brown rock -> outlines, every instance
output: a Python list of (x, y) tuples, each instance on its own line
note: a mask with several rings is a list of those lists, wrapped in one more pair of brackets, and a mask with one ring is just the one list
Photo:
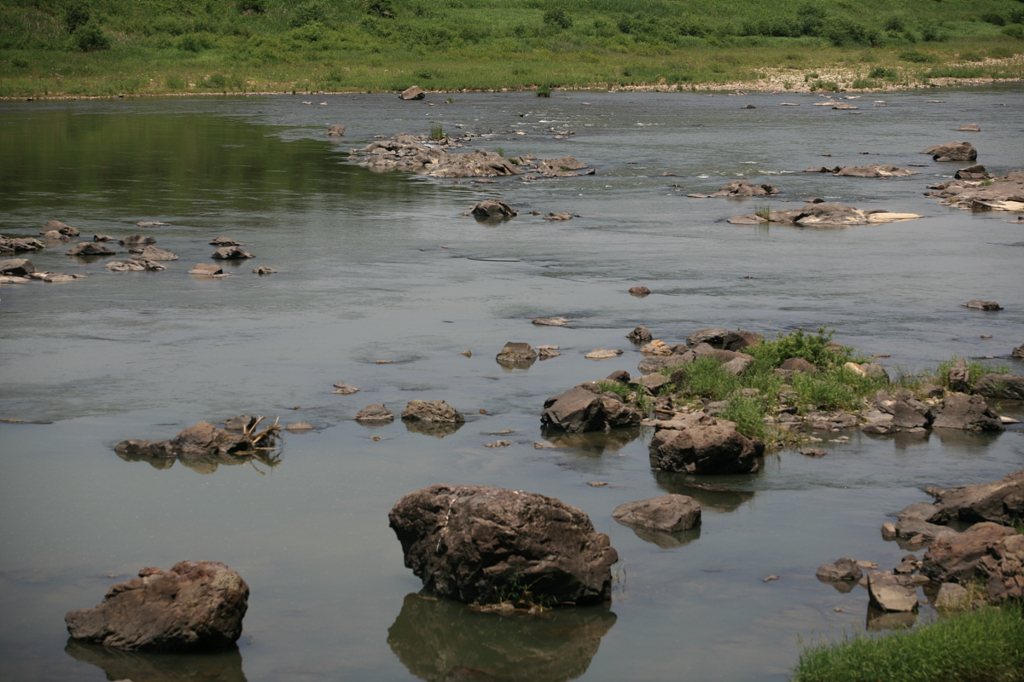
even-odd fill
[(645, 528), (666, 532), (676, 532), (689, 529), (700, 523), (701, 517), (701, 507), (698, 501), (685, 495), (670, 494), (655, 498), (622, 504), (615, 508), (612, 514), (614, 519), (626, 526)]

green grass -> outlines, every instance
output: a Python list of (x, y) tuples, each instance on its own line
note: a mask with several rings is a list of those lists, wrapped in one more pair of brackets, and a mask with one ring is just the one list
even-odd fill
[(936, 682), (1021, 682), (1024, 678), (1024, 617), (1019, 606), (1005, 605), (1001, 608), (986, 608), (976, 611), (955, 614), (912, 630), (891, 632), (876, 638), (860, 633), (834, 643), (827, 643), (803, 649), (790, 679), (794, 682)]
[[(832, 66), (852, 68), (866, 60), (890, 68), (939, 68), (964, 54), (984, 58), (1024, 53), (1019, 1), (989, 0), (983, 4), (957, 0), (912, 0), (896, 5), (889, 0), (827, 3), (817, 0), (580, 0), (556, 7), (539, 0), (310, 0), (296, 3), (285, 0), (174, 0), (106, 0), (88, 3), (69, 0), (13, 0), (0, 4), (0, 96), (189, 92), (394, 91), (416, 84), (430, 90), (580, 87), (667, 84), (688, 88), (758, 78), (761, 67), (793, 67), (793, 82), (802, 82), (805, 69), (828, 86), (817, 74)], [(1022, 75), (1020, 63), (1010, 67), (971, 62), (983, 74)]]
[[(974, 385), (979, 379), (987, 374), (993, 373), (998, 374), (1005, 374), (1010, 373), (1010, 369), (1004, 365), (990, 365), (974, 360), (966, 361), (969, 376), (967, 381), (969, 389), (973, 389)], [(952, 367), (960, 358), (954, 355), (951, 359), (939, 363), (936, 373), (938, 379), (942, 386), (949, 388), (949, 372)]]

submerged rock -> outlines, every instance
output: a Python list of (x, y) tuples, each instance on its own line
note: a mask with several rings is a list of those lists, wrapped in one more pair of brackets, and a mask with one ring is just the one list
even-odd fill
[(649, 288), (645, 286), (634, 286), (629, 289), (628, 292), (631, 295), (635, 297), (642, 298), (648, 296), (651, 292)]
[(754, 185), (744, 180), (737, 180), (728, 183), (709, 196), (712, 198), (723, 197), (750, 197), (771, 196), (779, 193), (779, 190), (770, 184)]
[(517, 598), (528, 592), (527, 600), (540, 603), (585, 605), (604, 602), (611, 598), (611, 565), (619, 559), (606, 534), (596, 533), (587, 515), (555, 499), (527, 492), (482, 486), (433, 485), (402, 497), (389, 514), (389, 523), (401, 542), (406, 566), (422, 579), (424, 586), (436, 595), (474, 604), (499, 603), (515, 592)]
[(239, 247), (235, 246), (230, 246), (217, 249), (211, 256), (211, 258), (219, 260), (229, 260), (254, 258), (254, 255), (245, 251)]
[(497, 199), (488, 199), (473, 206), (469, 211), (475, 216), (485, 218), (496, 218), (507, 219), (517, 216), (518, 212), (505, 202)]
[(242, 620), (247, 610), (249, 588), (239, 575), (222, 563), (206, 561), (181, 561), (168, 571), (152, 568), (142, 568), (138, 578), (112, 586), (101, 603), (95, 608), (68, 612), (65, 619), (69, 633), (75, 639), (121, 649), (148, 651), (198, 651), (229, 648), (238, 640), (242, 631)]
[(432, 423), (439, 424), (461, 424), (465, 422), (465, 417), (443, 400), (428, 401), (418, 400), (413, 400), (408, 403), (406, 409), (400, 414), (403, 421)]
[(863, 210), (835, 202), (824, 202), (816, 204), (809, 204), (802, 208), (795, 209), (772, 210), (764, 214), (748, 214), (727, 219), (730, 224), (741, 225), (753, 225), (765, 223), (785, 223), (808, 227), (843, 227), (870, 224), (879, 224), (921, 218), (919, 214), (905, 213), (894, 213), (879, 209), (873, 210)]
[(546, 318), (537, 318), (532, 321), (534, 325), (541, 326), (566, 326), (570, 321), (563, 317), (548, 317)]
[(112, 272), (152, 271), (153, 272), (163, 271), (167, 268), (161, 264), (154, 261), (146, 260), (134, 260), (130, 259), (125, 261), (113, 261), (106, 263), (105, 267)]
[(146, 245), (156, 243), (156, 238), (149, 235), (130, 235), (118, 240), (119, 244), (126, 247)]
[(229, 238), (221, 236), (218, 236), (209, 242), (210, 245), (214, 245), (219, 247), (232, 246), (244, 246), (245, 244)]
[(113, 255), (117, 252), (110, 248), (97, 243), (89, 242), (85, 242), (77, 244), (65, 254), (73, 257)]
[(870, 164), (866, 166), (854, 166), (844, 167), (833, 174), (838, 177), (884, 178), (899, 177), (908, 177), (914, 175), (920, 174), (920, 171), (912, 170), (908, 168), (903, 168), (891, 165)]
[(227, 455), (251, 452), (256, 447), (265, 448), (274, 446), (280, 429), (275, 424), (258, 433), (254, 433), (255, 423), (248, 430), (241, 433), (217, 429), (215, 425), (207, 421), (203, 421), (182, 431), (173, 439), (155, 442), (132, 439), (120, 442), (114, 447), (116, 454), (137, 457), (180, 458), (184, 459), (223, 455)]

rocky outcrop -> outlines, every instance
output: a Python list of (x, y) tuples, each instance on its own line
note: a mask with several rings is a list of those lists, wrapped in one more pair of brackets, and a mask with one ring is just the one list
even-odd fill
[[(727, 183), (714, 193), (706, 196), (713, 198), (722, 197), (751, 197), (770, 196), (778, 194), (779, 190), (770, 184), (754, 185), (744, 180), (738, 180)], [(690, 195), (699, 197), (703, 195)]]
[(935, 581), (965, 583), (980, 578), (990, 578), (984, 559), (992, 554), (993, 548), (1005, 538), (1020, 535), (1012, 528), (989, 522), (980, 522), (963, 532), (944, 536), (936, 540), (925, 554), (922, 563), (921, 574)]
[(637, 411), (623, 402), (621, 397), (611, 392), (602, 393), (600, 388), (596, 382), (586, 382), (558, 395), (548, 398), (545, 402), (541, 418), (542, 425), (548, 428), (569, 433), (579, 433), (639, 425), (641, 420), (640, 415)]
[(920, 174), (920, 171), (912, 170), (908, 168), (903, 168), (892, 165), (871, 164), (866, 166), (851, 166), (841, 168), (832, 175), (839, 177), (881, 178), (904, 177)]
[(760, 457), (764, 454), (764, 443), (758, 439), (747, 438), (738, 432), (734, 423), (724, 420), (718, 420), (705, 413), (695, 413), (656, 423), (656, 432), (649, 446), (652, 467), (665, 471), (698, 474), (716, 474), (749, 473), (760, 469)]
[(698, 501), (689, 496), (677, 494), (669, 494), (660, 497), (622, 504), (615, 508), (612, 515), (615, 520), (629, 527), (642, 528), (671, 533), (690, 529), (701, 522), (701, 507)]
[(930, 489), (936, 499), (935, 510), (929, 517), (929, 521), (936, 523), (947, 523), (955, 520), (969, 522), (987, 521), (1006, 525), (1017, 519), (1024, 518), (1024, 470), (1018, 470), (996, 481), (955, 487), (947, 490)]
[(974, 392), (987, 398), (1009, 400), (1024, 400), (1024, 376), (1013, 374), (988, 373), (977, 380), (972, 388)]
[(528, 343), (516, 342), (507, 342), (502, 350), (496, 355), (496, 360), (500, 365), (510, 368), (525, 369), (530, 367), (538, 359), (538, 354)]
[(358, 411), (354, 418), (357, 421), (365, 423), (389, 423), (394, 421), (394, 413), (383, 404), (372, 404)]
[(979, 395), (968, 395), (961, 393), (955, 393), (945, 398), (932, 425), (935, 428), (945, 428), (972, 431), (1003, 431), (1006, 430), (998, 416), (988, 405), (984, 398)]
[(1011, 357), (1017, 359), (1024, 359), (1024, 344), (1021, 345), (1012, 349), (1011, 353)]
[(934, 160), (939, 162), (956, 161), (964, 162), (977, 160), (977, 151), (968, 141), (959, 141), (932, 146), (920, 152), (923, 154), (930, 154)]
[(165, 266), (154, 261), (146, 260), (136, 260), (131, 259), (123, 261), (111, 261), (105, 264), (106, 269), (115, 272), (151, 271), (155, 272), (167, 270)]
[(38, 239), (30, 238), (24, 238), (6, 237), (0, 236), (0, 254), (12, 254), (37, 251), (45, 248), (45, 244)]
[(465, 422), (465, 417), (443, 400), (426, 401), (420, 400), (411, 400), (402, 412), (401, 417), (403, 421), (432, 423), (437, 424), (460, 424)]
[(987, 180), (991, 177), (984, 166), (980, 164), (976, 164), (971, 166), (959, 169), (954, 175), (954, 179), (958, 180), (981, 181)]
[(955, 179), (946, 183), (928, 186), (931, 191), (927, 195), (941, 199), (941, 203), (966, 210), (989, 210), (1019, 212), (1024, 211), (1024, 171), (1016, 170), (985, 184), (975, 179)]
[(476, 604), (498, 603), (513, 596), (518, 599), (526, 592), (538, 603), (585, 605), (604, 602), (611, 597), (611, 565), (619, 559), (606, 534), (596, 533), (587, 515), (555, 499), (527, 492), (480, 486), (434, 485), (404, 496), (389, 513), (389, 521), (402, 546), (405, 564), (423, 581), (424, 586), (436, 595)]
[(195, 651), (223, 649), (235, 644), (242, 632), (242, 620), (246, 612), (249, 588), (239, 575), (222, 563), (205, 561), (181, 561), (168, 571), (152, 568), (142, 568), (138, 578), (112, 586), (101, 603), (95, 608), (68, 612), (65, 619), (69, 633), (74, 639), (122, 649), (148, 651)]
[(881, 209), (862, 210), (836, 202), (824, 202), (816, 204), (808, 204), (804, 208), (796, 209), (772, 210), (764, 214), (753, 213), (728, 219), (729, 224), (740, 225), (754, 225), (766, 223), (785, 223), (808, 227), (843, 227), (867, 224), (879, 224), (921, 218), (919, 214), (889, 212)]

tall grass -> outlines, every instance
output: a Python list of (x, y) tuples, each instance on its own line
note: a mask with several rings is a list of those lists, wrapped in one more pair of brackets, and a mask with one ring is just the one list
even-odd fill
[(985, 608), (977, 611), (955, 614), (913, 630), (891, 632), (876, 638), (861, 634), (846, 637), (841, 641), (808, 648), (802, 651), (790, 679), (794, 682), (862, 682), (880, 680), (888, 682), (1021, 682), (1024, 678), (1024, 616), (1019, 605), (1005, 605), (1000, 608)]

